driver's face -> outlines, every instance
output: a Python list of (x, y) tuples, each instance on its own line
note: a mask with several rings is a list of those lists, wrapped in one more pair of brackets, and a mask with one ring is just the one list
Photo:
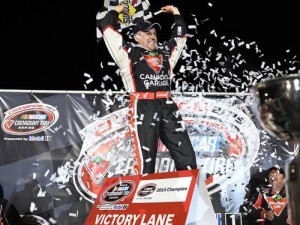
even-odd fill
[(156, 30), (155, 28), (151, 28), (150, 30), (143, 32), (144, 31), (140, 31), (135, 35), (135, 39), (138, 44), (143, 48), (147, 50), (153, 51), (157, 49), (157, 39)]

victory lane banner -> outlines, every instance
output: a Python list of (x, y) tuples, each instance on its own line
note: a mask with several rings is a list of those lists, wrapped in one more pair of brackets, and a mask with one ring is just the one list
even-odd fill
[(101, 225), (148, 225), (152, 224), (159, 225), (171, 225), (196, 224), (216, 225), (217, 221), (204, 182), (201, 178), (199, 170), (189, 170), (185, 171), (167, 172), (162, 173), (145, 175), (138, 175), (107, 178), (101, 187), (100, 191), (85, 224), (90, 225), (94, 224)]

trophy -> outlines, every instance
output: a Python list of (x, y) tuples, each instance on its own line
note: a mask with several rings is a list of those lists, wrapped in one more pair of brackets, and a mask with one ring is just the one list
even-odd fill
[[(286, 141), (289, 143), (300, 144), (300, 74), (292, 74), (276, 78), (259, 83), (250, 89), (253, 94), (254, 94), (256, 103), (256, 113), (263, 127), (272, 135)], [(293, 159), (287, 166), (286, 181), (287, 195), (292, 225), (300, 225), (300, 206), (297, 202), (300, 198), (300, 154), (295, 152), (295, 155)]]

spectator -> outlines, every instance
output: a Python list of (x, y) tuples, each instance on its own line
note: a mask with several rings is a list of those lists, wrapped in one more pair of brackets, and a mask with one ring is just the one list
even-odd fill
[(250, 223), (254, 224), (269, 225), (286, 225), (291, 223), (288, 217), (287, 208), (287, 199), (285, 189), (285, 181), (284, 183), (285, 176), (283, 168), (271, 167), (268, 171), (268, 185), (262, 185), (258, 188), (256, 192), (252, 198), (248, 213)]

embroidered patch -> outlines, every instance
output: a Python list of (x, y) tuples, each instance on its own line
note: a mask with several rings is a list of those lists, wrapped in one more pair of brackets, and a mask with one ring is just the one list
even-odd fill
[(280, 215), (285, 207), (287, 203), (287, 199), (286, 198), (282, 198), (279, 200), (275, 201), (274, 198), (270, 197), (267, 197), (267, 201), (270, 207), (274, 212), (274, 213), (276, 216), (280, 216)]
[(146, 55), (144, 56), (147, 63), (157, 74), (161, 69), (162, 67), (162, 55), (157, 55), (155, 56), (151, 55)]

